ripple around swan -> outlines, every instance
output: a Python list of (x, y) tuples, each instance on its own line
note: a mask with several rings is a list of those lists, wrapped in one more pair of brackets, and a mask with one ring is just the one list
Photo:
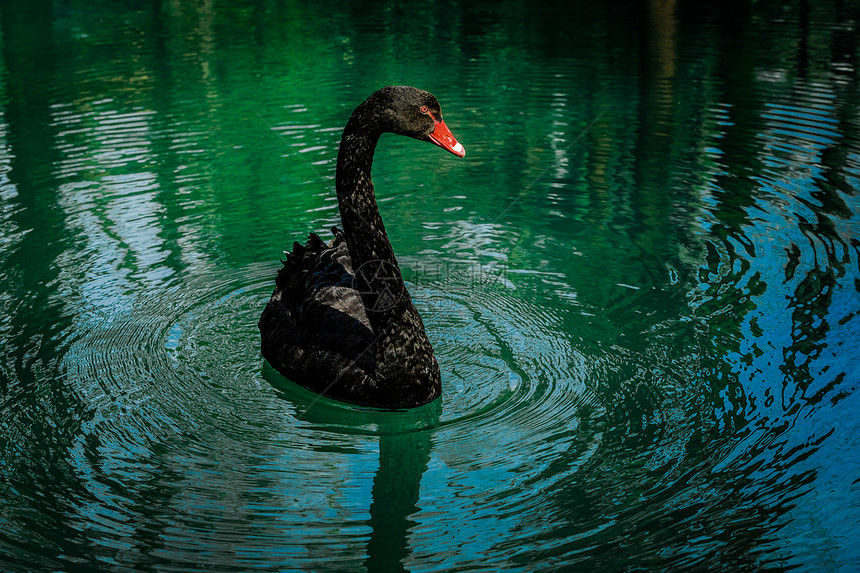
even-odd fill
[[(237, 270), (213, 280), (156, 291), (149, 298), (141, 296), (127, 313), (108, 317), (95, 314), (75, 327), (78, 335), (65, 350), (62, 369), (76, 382), (76, 391), (87, 405), (81, 428), (82, 438), (73, 444), (71, 462), (83, 488), (70, 501), (97, 537), (159, 532), (176, 547), (219, 552), (225, 538), (239, 540), (250, 521), (241, 516), (271, 514), (280, 532), (302, 528), (304, 546), (312, 539), (321, 547), (345, 542), (333, 529), (354, 526), (359, 538), (367, 534), (367, 486), (380, 469), (381, 449), (433, 442), (430, 467), (438, 463), (449, 470), (427, 473), (430, 482), (448, 473), (462, 494), (465, 513), (470, 485), (482, 472), (510, 478), (480, 494), (500, 501), (477, 512), (474, 519), (488, 519), (493, 506), (512, 516), (523, 497), (513, 485), (537, 477), (560, 451), (598, 436), (581, 430), (581, 415), (599, 408), (586, 387), (587, 363), (556, 326), (554, 314), (503, 292), (464, 293), (415, 284), (411, 288), (430, 331), (443, 372), (444, 398), (434, 404), (408, 412), (383, 413), (322, 399), (287, 381), (262, 363), (254, 324), (270, 292), (272, 269), (265, 266)], [(164, 505), (150, 510), (164, 519), (139, 521), (139, 507), (150, 502), (153, 482), (165, 488)], [(432, 495), (421, 508), (422, 524), (439, 533), (444, 527), (433, 515), (443, 499)], [(227, 504), (238, 512), (235, 519), (207, 521)], [(597, 448), (594, 442), (582, 448), (576, 465), (582, 465)], [(264, 528), (258, 549), (271, 551), (264, 538), (280, 535)], [(171, 474), (179, 481), (171, 486), (164, 479)], [(132, 554), (117, 561), (138, 559)], [(231, 523), (237, 531), (224, 533)]]

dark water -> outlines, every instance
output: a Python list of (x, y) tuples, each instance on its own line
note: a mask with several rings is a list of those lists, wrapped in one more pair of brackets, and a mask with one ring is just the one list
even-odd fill
[[(661, 0), (639, 3), (402, 3), (395, 5), (208, 0), (148, 2), (1, 0), (0, 7), (0, 569), (5, 571), (562, 570), (857, 570), (860, 566), (860, 224), (859, 2), (713, 3)], [(339, 222), (332, 186), (339, 133), (353, 107), (369, 93), (388, 83), (413, 84), (435, 92), (468, 156), (463, 161), (423, 143), (386, 135), (373, 170), (384, 218), (443, 371), (444, 397), (428, 407), (400, 413), (373, 412), (318, 398), (279, 377), (259, 356), (257, 323), (285, 246)]]

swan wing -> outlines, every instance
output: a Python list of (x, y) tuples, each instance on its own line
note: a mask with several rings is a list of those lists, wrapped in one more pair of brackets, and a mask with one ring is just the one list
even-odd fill
[(305, 386), (312, 381), (333, 381), (340, 378), (347, 385), (362, 383), (374, 367), (373, 337), (361, 297), (353, 286), (354, 277), (347, 244), (343, 232), (333, 227), (334, 239), (327, 244), (315, 234), (310, 235), (305, 245), (295, 243), (278, 274), (275, 289), (260, 319), (263, 355), (280, 373)]

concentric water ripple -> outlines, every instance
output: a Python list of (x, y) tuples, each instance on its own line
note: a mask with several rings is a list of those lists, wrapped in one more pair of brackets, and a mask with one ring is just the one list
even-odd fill
[[(87, 406), (81, 417), (80, 439), (71, 444), (69, 466), (79, 486), (73, 497), (91, 537), (107, 540), (158, 535), (172, 551), (207, 552), (239, 571), (244, 565), (240, 554), (223, 555), (225, 545), (240, 543), (251, 553), (257, 538), (261, 551), (268, 551), (268, 540), (301, 531), (305, 549), (317, 528), (319, 548), (344, 543), (333, 531), (352, 526), (359, 540), (368, 536), (366, 489), (379, 481), (381, 468), (417, 444), (423, 451), (417, 465), (404, 467), (415, 484), (449, 475), (464, 504), (476, 502), (467, 492), (476, 472), (510, 472), (510, 456), (533, 455), (528, 467), (519, 468), (517, 481), (535, 478), (566, 446), (560, 436), (575, 436), (584, 399), (583, 364), (560, 334), (552, 335), (550, 314), (507, 296), (453, 293), (418, 287), (414, 291), (435, 343), (444, 375), (444, 400), (414, 412), (393, 413), (369, 411), (316, 397), (266, 368), (261, 380), (257, 333), (246, 326), (254, 323), (270, 291), (270, 268), (259, 267), (138, 297), (128, 313), (111, 317), (94, 315), (63, 351), (63, 374), (78, 380), (77, 399)], [(481, 494), (508, 500), (487, 506), (486, 511), (516, 513), (517, 495), (511, 496), (510, 483), (502, 481), (499, 488)], [(165, 505), (146, 509), (151, 518), (137, 525), (139, 504), (150, 495), (153, 484), (163, 490)], [(112, 558), (115, 563), (160, 562), (157, 549), (145, 557), (133, 546)], [(428, 498), (414, 519), (439, 533), (434, 510), (436, 496)], [(272, 515), (273, 522), (254, 533), (247, 529), (246, 514)], [(283, 557), (314, 562), (316, 551), (285, 547)], [(234, 519), (211, 521), (205, 515), (232, 507)], [(483, 511), (472, 517), (479, 521), (490, 517)], [(362, 558), (343, 554), (346, 563)], [(594, 447), (583, 453), (583, 464)], [(330, 512), (340, 516), (333, 525)]]

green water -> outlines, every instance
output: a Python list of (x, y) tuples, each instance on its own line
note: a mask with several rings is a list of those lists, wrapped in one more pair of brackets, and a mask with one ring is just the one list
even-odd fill
[[(856, 1), (768, 3), (618, 2), (390, 4), (211, 0), (148, 2), (0, 0), (0, 571), (391, 571), (850, 570), (860, 567), (860, 393), (860, 99), (858, 79), (860, 5)], [(340, 132), (355, 104), (386, 84), (413, 84), (437, 95), (449, 127), (468, 152), (462, 160), (424, 143), (388, 135), (380, 143), (373, 170), (382, 216), (443, 371), (443, 399), (409, 412), (374, 412), (319, 398), (279, 376), (260, 356), (257, 324), (285, 248), (340, 221), (332, 185)]]

